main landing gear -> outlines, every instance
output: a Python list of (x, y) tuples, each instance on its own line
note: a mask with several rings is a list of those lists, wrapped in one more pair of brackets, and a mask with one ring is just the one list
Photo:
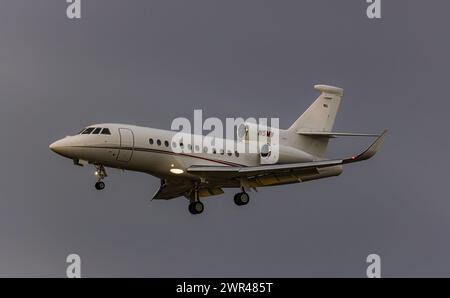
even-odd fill
[(107, 176), (106, 172), (103, 166), (104, 165), (98, 165), (94, 166), (96, 167), (95, 175), (97, 176), (97, 181), (95, 184), (95, 188), (98, 190), (102, 190), (105, 188), (105, 184), (102, 180)]
[(188, 209), (190, 213), (194, 215), (199, 214), (201, 214), (204, 210), (204, 206), (202, 202), (200, 202), (199, 197), (198, 186), (195, 186), (191, 194), (190, 203)]
[[(202, 202), (200, 202), (199, 197), (198, 189), (196, 186), (192, 191), (190, 197), (190, 201), (188, 209), (190, 213), (195, 215), (197, 214), (201, 214), (204, 210), (204, 206)], [(243, 190), (243, 191), (240, 192), (234, 195), (234, 201), (236, 205), (241, 206), (246, 205), (249, 203), (250, 199), (249, 194)]]
[(245, 205), (249, 203), (250, 198), (247, 192), (243, 191), (234, 195), (234, 201), (236, 205), (241, 206)]
[(190, 203), (188, 208), (190, 213), (196, 215), (194, 214), (199, 214), (203, 212), (204, 210), (204, 204), (199, 201), (195, 202), (192, 202)]

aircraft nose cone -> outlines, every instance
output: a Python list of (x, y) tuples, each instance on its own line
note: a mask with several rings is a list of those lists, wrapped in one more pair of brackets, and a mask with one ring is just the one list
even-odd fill
[(49, 145), (49, 149), (54, 152), (60, 154), (62, 153), (63, 145), (61, 140), (59, 140), (54, 142)]
[(49, 145), (49, 149), (54, 152), (64, 157), (68, 158), (72, 158), (76, 157), (77, 152), (73, 147), (78, 144), (72, 137), (66, 137), (64, 138), (56, 141)]
[(53, 151), (54, 152), (56, 152), (58, 145), (57, 147), (57, 143), (59, 141), (57, 141), (55, 142), (54, 142), (49, 145), (49, 149)]

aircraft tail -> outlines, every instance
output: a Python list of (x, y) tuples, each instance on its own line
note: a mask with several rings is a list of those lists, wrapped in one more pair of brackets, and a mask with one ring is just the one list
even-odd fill
[(341, 88), (325, 85), (315, 85), (314, 88), (322, 93), (318, 97), (313, 103), (288, 129), (289, 132), (300, 134), (300, 139), (297, 146), (309, 153), (322, 158), (325, 154), (329, 139), (329, 137), (316, 134), (314, 135), (307, 135), (306, 132), (312, 132), (316, 133), (321, 132), (327, 133), (332, 131), (336, 116), (344, 90)]

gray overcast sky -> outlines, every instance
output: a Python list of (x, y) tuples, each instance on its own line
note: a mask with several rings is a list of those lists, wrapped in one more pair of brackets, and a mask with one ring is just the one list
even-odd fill
[[(374, 21), (366, 18), (366, 0), (333, 1), (197, 0), (126, 1), (110, 0), (82, 1), (83, 16), (80, 21), (67, 20), (65, 13), (66, 1), (0, 0), (0, 135), (1, 139), (0, 202), (0, 276), (65, 276), (67, 254), (75, 252), (82, 257), (82, 276), (186, 277), (365, 277), (367, 255), (375, 252), (382, 257), (382, 276), (450, 276), (450, 241), (448, 234), (450, 222), (448, 114), (450, 1), (382, 1), (382, 19)], [(238, 208), (232, 201), (233, 191), (205, 200), (206, 213), (198, 217), (187, 213), (187, 201), (149, 202), (160, 181), (144, 174), (110, 170), (106, 191), (98, 192), (94, 189), (93, 169), (76, 167), (48, 150), (48, 144), (89, 124), (101, 122), (120, 122), (168, 129), (173, 118), (181, 116), (192, 117), (194, 108), (202, 108), (206, 117), (280, 117), (281, 128), (290, 125), (318, 95), (311, 87), (317, 83), (337, 85), (346, 89), (335, 127), (337, 131), (378, 132), (387, 127), (392, 130), (378, 156), (367, 162), (346, 167), (343, 174), (336, 178), (280, 187), (260, 189), (246, 208)], [(329, 155), (337, 156), (360, 151), (368, 140), (335, 139)]]

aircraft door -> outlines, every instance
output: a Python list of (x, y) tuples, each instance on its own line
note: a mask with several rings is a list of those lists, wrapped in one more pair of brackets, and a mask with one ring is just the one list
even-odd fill
[(119, 128), (120, 143), (120, 147), (119, 152), (117, 158), (118, 161), (127, 162), (131, 160), (133, 154), (134, 146), (134, 135), (131, 129), (123, 128)]

